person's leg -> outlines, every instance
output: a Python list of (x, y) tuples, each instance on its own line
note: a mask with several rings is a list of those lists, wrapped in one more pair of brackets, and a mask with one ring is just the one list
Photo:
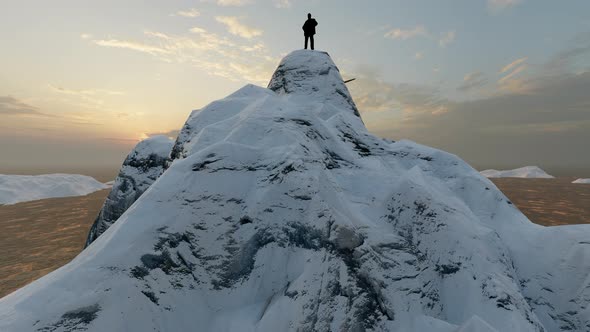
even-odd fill
[(314, 50), (314, 36), (312, 36), (314, 35), (310, 36), (311, 48), (311, 50)]
[(308, 45), (308, 38), (310, 37), (306, 36), (305, 37), (305, 44), (304, 49), (307, 49)]

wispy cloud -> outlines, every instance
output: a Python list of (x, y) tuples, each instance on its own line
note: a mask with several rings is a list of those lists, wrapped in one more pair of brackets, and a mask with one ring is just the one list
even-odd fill
[(195, 8), (191, 8), (187, 10), (181, 10), (177, 12), (176, 11), (176, 15), (185, 17), (192, 18), (197, 17), (201, 15), (200, 11)]
[(225, 25), (229, 33), (248, 39), (262, 35), (263, 31), (259, 29), (245, 25), (245, 24), (241, 23), (237, 17), (229, 16), (218, 16), (214, 18), (219, 22)]
[[(498, 94), (479, 99), (464, 101), (455, 101), (444, 98), (438, 89), (431, 87), (386, 82), (380, 78), (378, 69), (371, 72), (354, 73), (359, 79), (349, 87), (369, 129), (381, 136), (396, 139), (408, 138), (429, 145), (445, 149), (479, 165), (499, 163), (518, 164), (552, 162), (557, 157), (573, 166), (587, 165), (590, 161), (590, 156), (581, 154), (590, 138), (590, 117), (588, 113), (590, 97), (587, 92), (590, 85), (590, 71), (579, 74), (563, 74), (559, 76), (534, 78), (534, 84), (527, 83), (532, 87), (528, 94), (510, 93)], [(467, 82), (482, 82), (481, 74), (474, 73), (465, 76)], [(479, 141), (475, 146), (464, 143), (475, 138)]]
[[(57, 86), (53, 84), (48, 84), (48, 87), (52, 93), (61, 95), (61, 102), (68, 104), (78, 109), (85, 109), (104, 112), (107, 107), (106, 98), (120, 96), (124, 95), (124, 92), (105, 89), (74, 89)], [(90, 118), (95, 119), (98, 114), (94, 114), (88, 118), (75, 120), (79, 122), (88, 122)], [(71, 115), (75, 119), (78, 115)], [(90, 122), (95, 122), (93, 119)]]
[(380, 27), (377, 29), (368, 32), (368, 34), (373, 34), (379, 31), (385, 29), (389, 29), (385, 33), (383, 37), (396, 40), (406, 40), (420, 37), (425, 38), (432, 40), (438, 40), (438, 42), (441, 47), (445, 47), (454, 42), (456, 37), (456, 33), (453, 29), (439, 34), (438, 39), (435, 34), (431, 33), (424, 25), (419, 25), (408, 29), (396, 28), (392, 29), (387, 26)]
[(424, 37), (428, 36), (428, 31), (423, 25), (419, 25), (413, 28), (407, 29), (396, 28), (388, 31), (383, 35), (387, 38), (398, 40), (406, 40), (411, 38), (420, 37)]
[(516, 60), (508, 64), (501, 68), (499, 72), (503, 76), (497, 81), (500, 90), (506, 91), (512, 93), (526, 93), (530, 91), (531, 87), (527, 82), (517, 77), (527, 69), (527, 63), (528, 57), (524, 57)]
[(20, 116), (39, 117), (56, 117), (52, 115), (42, 112), (36, 107), (30, 105), (22, 101), (11, 96), (0, 96), (0, 115)]
[[(442, 92), (434, 87), (389, 82), (382, 79), (379, 70), (359, 70), (351, 75), (359, 78), (349, 88), (370, 130), (382, 136), (397, 139), (407, 138), (450, 151), (472, 162), (485, 163), (509, 162), (515, 164), (553, 162), (558, 158), (569, 165), (581, 166), (590, 164), (590, 155), (580, 154), (590, 140), (590, 93), (590, 72), (587, 68), (581, 71), (570, 71), (577, 68), (572, 66), (584, 52), (580, 43), (572, 48), (559, 53), (546, 63), (538, 65), (528, 64), (528, 58), (522, 57), (508, 63), (497, 70), (503, 83), (499, 88), (504, 90), (475, 99), (460, 101), (446, 98)], [(491, 82), (493, 77), (477, 71), (465, 75), (463, 83), (458, 89), (468, 91), (482, 87)], [(553, 62), (560, 63), (561, 72), (543, 70)], [(476, 137), (479, 144), (471, 145), (464, 143)]]
[(515, 6), (523, 2), (523, 0), (487, 0), (487, 4), (488, 8), (491, 12), (496, 13), (508, 8)]
[(65, 88), (49, 84), (49, 86), (52, 90), (56, 92), (70, 95), (83, 96), (93, 96), (101, 94), (110, 95), (124, 95), (124, 92), (105, 89), (87, 89), (77, 90)]
[(153, 55), (162, 55), (171, 54), (170, 50), (169, 50), (156, 46), (138, 42), (128, 41), (113, 39), (106, 40), (95, 40), (93, 41), (96, 45), (115, 48), (129, 49)]
[(349, 88), (360, 111), (366, 113), (393, 111), (408, 116), (418, 113), (440, 114), (446, 112), (446, 99), (441, 96), (437, 88), (431, 86), (403, 83), (395, 84), (383, 80), (377, 69), (366, 67), (359, 67), (352, 76), (357, 77), (355, 83)]
[(505, 73), (520, 65), (528, 60), (528, 57), (522, 57), (524, 58), (520, 58), (504, 66), (500, 71), (500, 73)]
[(292, 0), (273, 0), (275, 7), (280, 8), (290, 8), (292, 5)]
[(456, 32), (453, 30), (443, 33), (441, 33), (439, 40), (439, 44), (441, 47), (445, 47), (455, 41), (456, 36)]
[(478, 88), (479, 88), (487, 84), (489, 80), (486, 76), (486, 75), (481, 72), (473, 72), (464, 76), (464, 78), (463, 82), (457, 89), (457, 90), (465, 92)]
[(261, 41), (255, 39), (256, 32), (239, 30), (243, 37), (251, 37), (242, 39), (213, 33), (201, 27), (193, 27), (184, 35), (173, 35), (160, 32), (144, 31), (144, 37), (142, 41), (112, 39), (108, 41), (102, 40), (92, 40), (94, 44), (101, 46), (125, 49), (148, 54), (161, 61), (172, 63), (178, 63), (187, 64), (213, 75), (236, 81), (244, 81), (263, 84), (267, 82), (279, 59), (271, 54), (268, 49)]
[(217, 0), (216, 3), (221, 6), (243, 6), (252, 3), (252, 0)]

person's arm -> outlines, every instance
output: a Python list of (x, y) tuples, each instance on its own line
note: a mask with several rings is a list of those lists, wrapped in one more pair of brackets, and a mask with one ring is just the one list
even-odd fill
[(314, 26), (317, 26), (318, 24), (318, 23), (314, 18)]

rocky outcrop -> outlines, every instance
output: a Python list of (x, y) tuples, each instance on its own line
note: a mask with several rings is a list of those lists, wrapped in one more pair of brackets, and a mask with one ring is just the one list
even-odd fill
[(172, 140), (165, 136), (158, 135), (146, 139), (137, 144), (136, 146), (126, 158), (118, 175), (106, 200), (89, 232), (85, 246), (87, 247), (119, 219), (119, 218), (152, 184), (163, 173), (165, 165), (173, 144)]

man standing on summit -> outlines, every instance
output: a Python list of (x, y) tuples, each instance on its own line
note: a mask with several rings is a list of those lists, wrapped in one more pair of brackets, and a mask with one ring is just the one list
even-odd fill
[(305, 49), (307, 49), (308, 43), (308, 38), (311, 42), (311, 50), (314, 50), (314, 36), (316, 32), (315, 28), (318, 24), (316, 20), (312, 18), (312, 14), (308, 13), (308, 18), (304, 24), (302, 28), (304, 30), (305, 42)]

